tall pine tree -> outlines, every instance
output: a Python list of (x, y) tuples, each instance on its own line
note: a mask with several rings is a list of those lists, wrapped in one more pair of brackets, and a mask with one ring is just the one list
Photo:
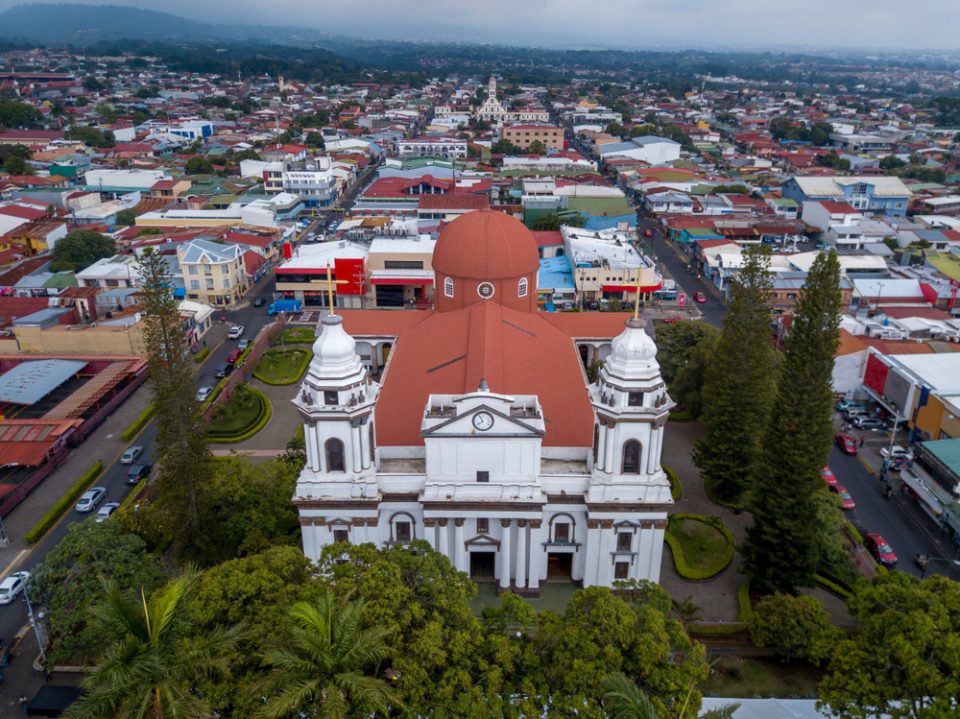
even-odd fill
[(738, 501), (744, 496), (759, 455), (761, 439), (776, 388), (777, 352), (771, 340), (769, 250), (761, 245), (747, 251), (745, 264), (731, 290), (731, 298), (724, 320), (722, 333), (708, 360), (702, 390), (703, 420), (708, 432), (696, 443), (694, 459), (705, 480), (721, 500)]
[(195, 546), (198, 535), (198, 488), (205, 480), (210, 468), (205, 426), (196, 397), (194, 364), (188, 350), (183, 324), (173, 292), (169, 269), (164, 256), (149, 248), (141, 255), (140, 268), (142, 279), (140, 290), (144, 313), (144, 337), (149, 357), (150, 379), (158, 426), (157, 445), (157, 459), (161, 468), (159, 501), (170, 514), (184, 523), (183, 529), (176, 534), (180, 542), (179, 551), (188, 557), (200, 549)]
[(762, 452), (752, 483), (749, 506), (754, 518), (744, 549), (745, 567), (752, 580), (752, 587), (763, 593), (792, 592), (799, 586), (809, 586), (827, 543), (826, 528), (819, 524), (816, 493), (825, 491), (819, 470), (826, 464), (832, 441), (832, 371), (839, 340), (839, 319), (841, 304), (839, 263), (834, 253), (821, 253), (809, 271), (802, 296), (797, 306), (786, 344), (785, 356), (776, 399), (763, 441)]

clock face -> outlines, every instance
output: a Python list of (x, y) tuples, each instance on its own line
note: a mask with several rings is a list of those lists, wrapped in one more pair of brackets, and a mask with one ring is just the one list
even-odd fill
[(487, 412), (478, 412), (473, 416), (472, 423), (475, 428), (481, 431), (489, 430), (494, 425), (494, 419), (492, 415)]
[(488, 299), (492, 297), (495, 293), (495, 289), (494, 285), (489, 282), (481, 282), (477, 288), (477, 292), (480, 297), (484, 299)]

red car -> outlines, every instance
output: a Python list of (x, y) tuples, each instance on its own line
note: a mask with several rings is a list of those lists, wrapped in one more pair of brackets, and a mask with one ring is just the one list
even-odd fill
[(707, 300), (705, 293), (700, 291), (694, 293), (693, 298), (697, 303), (705, 303)]
[(846, 434), (838, 433), (835, 437), (835, 442), (838, 448), (845, 454), (851, 456), (856, 456), (858, 453), (858, 447), (854, 438)]
[(653, 231), (650, 229), (646, 229), (644, 232), (644, 237), (648, 238), (652, 238), (653, 236)]
[(682, 317), (678, 315), (674, 315), (665, 318), (661, 321), (665, 324), (673, 324), (682, 321)]
[(824, 466), (821, 471), (820, 476), (823, 479), (827, 485), (834, 485), (838, 482), (832, 470), (828, 466)]
[(844, 486), (839, 484), (833, 484), (828, 486), (828, 489), (840, 497), (841, 507), (844, 511), (852, 511), (856, 507), (855, 502), (852, 497)]
[(235, 364), (239, 359), (243, 352), (242, 350), (238, 349), (233, 349), (227, 356), (226, 360), (228, 363)]
[(864, 534), (864, 545), (878, 563), (888, 566), (893, 566), (898, 560), (896, 555), (892, 549), (882, 536), (877, 533), (869, 532)]

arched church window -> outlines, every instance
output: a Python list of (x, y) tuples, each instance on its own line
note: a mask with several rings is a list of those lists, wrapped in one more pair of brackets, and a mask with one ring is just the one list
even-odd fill
[(445, 296), (450, 298), (454, 297), (454, 283), (452, 278), (448, 277), (444, 279), (444, 292)]
[(527, 278), (521, 278), (518, 283), (518, 297), (522, 298), (527, 296), (528, 292), (528, 282)]
[(639, 441), (635, 440), (629, 440), (623, 445), (622, 474), (640, 474), (641, 446)]
[(344, 445), (342, 441), (335, 438), (331, 438), (324, 443), (326, 462), (326, 467), (328, 472), (345, 472), (344, 451)]

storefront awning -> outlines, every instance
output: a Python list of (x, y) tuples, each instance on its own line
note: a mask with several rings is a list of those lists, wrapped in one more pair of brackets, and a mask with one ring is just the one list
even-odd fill
[[(605, 284), (601, 286), (603, 292), (635, 292), (637, 288), (635, 284), (623, 285)], [(640, 286), (640, 293), (646, 293), (658, 290), (662, 287), (662, 283), (655, 283), (657, 284), (643, 285)]]
[(933, 491), (924, 482), (920, 477), (908, 470), (903, 470), (900, 475), (901, 480), (916, 493), (917, 497), (927, 506), (927, 511), (938, 517), (943, 514), (943, 505), (941, 501)]

